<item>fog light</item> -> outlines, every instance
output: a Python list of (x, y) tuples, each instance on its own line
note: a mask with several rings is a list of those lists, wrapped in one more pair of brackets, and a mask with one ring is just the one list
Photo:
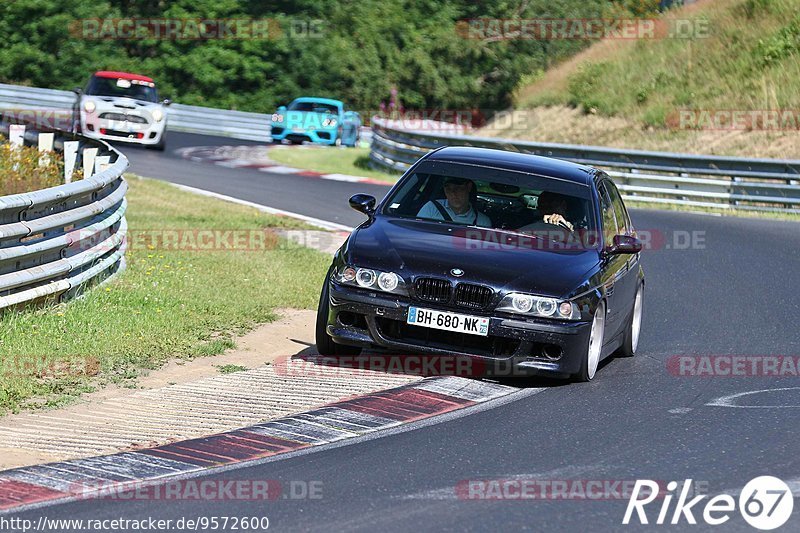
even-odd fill
[(369, 269), (362, 269), (357, 270), (356, 276), (356, 280), (359, 286), (365, 287), (371, 287), (375, 283), (376, 279), (376, 275), (374, 271)]
[(512, 299), (512, 305), (516, 311), (523, 313), (527, 313), (532, 309), (533, 305), (533, 298), (530, 296), (522, 294), (515, 294)]
[(391, 272), (384, 272), (379, 275), (378, 280), (378, 285), (382, 290), (387, 291), (393, 291), (398, 285), (399, 280), (397, 275)]
[(556, 310), (556, 304), (555, 300), (551, 299), (540, 298), (537, 302), (537, 313), (544, 316), (549, 316), (554, 314)]

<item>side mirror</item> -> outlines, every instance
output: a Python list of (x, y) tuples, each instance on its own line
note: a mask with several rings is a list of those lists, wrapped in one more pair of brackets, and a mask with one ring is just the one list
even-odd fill
[(170, 106), (172, 103), (172, 101), (170, 99), (166, 98), (162, 100), (162, 105), (166, 106)]
[(606, 255), (633, 254), (641, 252), (643, 246), (640, 240), (635, 237), (627, 235), (615, 235), (613, 239), (612, 245), (606, 248)]
[(70, 91), (72, 92), (79, 96), (83, 94), (83, 90), (79, 87), (75, 87)]
[(278, 107), (277, 111), (280, 113), (285, 112), (287, 109), (288, 108), (284, 105), (282, 105)]
[(376, 201), (375, 197), (365, 194), (356, 194), (349, 199), (349, 203), (350, 207), (370, 217), (374, 214)]

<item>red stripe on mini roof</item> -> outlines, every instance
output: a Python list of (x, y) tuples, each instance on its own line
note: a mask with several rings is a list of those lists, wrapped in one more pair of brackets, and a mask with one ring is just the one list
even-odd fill
[(141, 81), (153, 83), (153, 79), (149, 77), (137, 74), (115, 71), (99, 71), (94, 74), (94, 76), (104, 78), (122, 79), (131, 80)]

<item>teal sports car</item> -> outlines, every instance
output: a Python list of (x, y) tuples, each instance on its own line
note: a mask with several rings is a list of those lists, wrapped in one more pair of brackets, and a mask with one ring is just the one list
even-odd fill
[(294, 100), (287, 106), (280, 106), (271, 118), (271, 134), (273, 142), (280, 142), (286, 140), (294, 144), (300, 144), (305, 141), (317, 144), (332, 145), (338, 146), (342, 145), (354, 147), (358, 145), (362, 123), (360, 115), (356, 112), (348, 109), (342, 101), (332, 99), (312, 97), (302, 97)]

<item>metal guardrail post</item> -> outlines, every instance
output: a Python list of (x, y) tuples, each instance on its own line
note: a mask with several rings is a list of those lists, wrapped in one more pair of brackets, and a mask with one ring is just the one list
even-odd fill
[[(127, 224), (125, 219), (127, 183), (122, 175), (128, 167), (128, 159), (108, 144), (63, 131), (51, 130), (55, 137), (55, 150), (61, 150), (65, 141), (77, 140), (84, 147), (96, 147), (100, 156), (109, 158), (109, 166), (88, 178), (51, 188), (0, 197), (0, 311), (44, 300), (58, 301), (80, 295), (86, 288), (102, 281), (125, 268), (125, 259)], [(25, 135), (25, 145), (33, 146), (36, 141), (34, 133)], [(0, 123), (0, 128), (8, 128), (8, 124)]]

